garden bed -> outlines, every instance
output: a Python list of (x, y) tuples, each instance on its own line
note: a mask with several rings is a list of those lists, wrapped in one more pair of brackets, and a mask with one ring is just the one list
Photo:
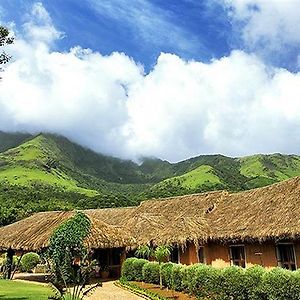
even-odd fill
[(150, 291), (168, 299), (185, 300), (196, 300), (196, 297), (180, 292), (179, 292), (164, 288), (161, 290), (159, 285), (147, 283), (139, 282), (131, 282), (135, 285), (139, 287)]

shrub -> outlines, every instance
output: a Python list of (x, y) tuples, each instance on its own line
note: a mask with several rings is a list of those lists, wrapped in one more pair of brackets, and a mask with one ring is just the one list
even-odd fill
[(193, 264), (195, 265), (190, 265), (186, 267), (182, 270), (182, 287), (185, 292), (191, 293), (192, 287), (192, 283), (191, 281), (194, 277), (195, 271), (199, 265), (200, 264)]
[(224, 300), (229, 299), (242, 300), (246, 299), (245, 280), (245, 271), (243, 268), (235, 266), (234, 266), (223, 269), (221, 275), (221, 280), (222, 284), (221, 286), (222, 292), (222, 296)]
[(182, 291), (183, 289), (182, 283), (184, 271), (186, 268), (186, 266), (179, 264), (174, 264), (173, 269), (172, 267), (172, 272), (171, 274), (174, 286), (174, 289), (177, 291)]
[(174, 266), (174, 264), (170, 262), (168, 263), (164, 263), (161, 268), (162, 278), (163, 282), (163, 286), (167, 287), (171, 289), (175, 288), (174, 287), (173, 281), (172, 270)]
[[(244, 269), (236, 266), (229, 267), (224, 269), (218, 269), (208, 265), (198, 264), (187, 266), (179, 264), (169, 263), (163, 263), (161, 266), (161, 272), (164, 286), (179, 291), (184, 291), (194, 295), (199, 299), (216, 300), (287, 300), (300, 300), (300, 271), (291, 271), (280, 268), (275, 268), (270, 271), (266, 271), (262, 266), (255, 266), (248, 269)], [(129, 280), (139, 280), (143, 279), (145, 282), (159, 284), (159, 275), (160, 265), (156, 262), (149, 262), (142, 259), (130, 258), (125, 261), (122, 268), (122, 273), (123, 277)]]
[(189, 273), (188, 277), (189, 282), (190, 280), (189, 287), (189, 293), (193, 294), (200, 298), (204, 297), (208, 299), (216, 299), (220, 293), (221, 281), (221, 270), (205, 265), (201, 264), (197, 264), (187, 272)]
[(144, 259), (133, 258), (130, 258), (126, 259), (122, 266), (121, 275), (129, 281), (142, 281), (143, 279), (143, 275), (142, 271), (144, 264), (148, 262), (148, 261)]
[(22, 257), (20, 262), (21, 270), (25, 272), (31, 272), (36, 266), (40, 261), (40, 256), (36, 253), (30, 252), (23, 255), (25, 256)]
[(159, 267), (160, 269), (159, 263), (155, 262), (147, 262), (143, 267), (143, 280), (148, 283), (151, 283), (158, 284), (159, 282), (160, 277), (159, 272)]
[(300, 280), (299, 271), (293, 272), (280, 268), (275, 268), (270, 271), (265, 273), (263, 277), (261, 290), (261, 294), (267, 295), (267, 299), (274, 300), (287, 300), (285, 299), (293, 300), (300, 299)]
[(143, 274), (142, 269), (143, 271), (143, 266), (147, 263), (149, 262), (145, 259), (136, 259), (133, 263), (134, 272), (134, 276), (136, 281), (143, 281)]
[(257, 300), (264, 299), (264, 297), (262, 293), (261, 292), (260, 288), (262, 284), (263, 277), (266, 272), (266, 270), (261, 266), (254, 266), (245, 270), (244, 279), (245, 288), (247, 295), (247, 299), (250, 300)]

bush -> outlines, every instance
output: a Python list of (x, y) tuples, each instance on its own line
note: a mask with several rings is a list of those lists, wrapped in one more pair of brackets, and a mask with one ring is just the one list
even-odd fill
[(245, 288), (247, 295), (247, 299), (252, 300), (257, 300), (264, 299), (263, 293), (260, 290), (264, 274), (266, 273), (266, 270), (261, 266), (254, 266), (245, 270), (244, 279)]
[(21, 259), (20, 264), (21, 270), (24, 272), (31, 272), (37, 265), (40, 261), (40, 257), (37, 253), (31, 252), (25, 254), (24, 255)]
[(126, 259), (122, 266), (121, 274), (122, 276), (123, 277), (130, 281), (142, 281), (143, 279), (143, 275), (142, 271), (144, 264), (148, 262), (148, 261), (144, 259), (133, 258), (130, 258)]
[(159, 272), (160, 265), (156, 262), (147, 262), (143, 267), (143, 278), (144, 282), (150, 283), (159, 284), (159, 277), (160, 279)]
[(199, 265), (200, 264), (193, 264), (195, 265), (190, 265), (186, 267), (181, 271), (182, 273), (182, 288), (185, 292), (190, 293), (191, 293), (192, 287), (192, 283), (191, 281), (194, 277), (195, 271)]
[(234, 266), (223, 269), (221, 275), (221, 288), (222, 296), (224, 300), (228, 300), (232, 299), (239, 300), (244, 300), (248, 298), (246, 298), (245, 279), (245, 271), (243, 268), (235, 266)]
[(174, 289), (173, 278), (172, 274), (172, 270), (174, 266), (174, 264), (170, 262), (168, 263), (166, 263), (162, 264), (161, 270), (162, 276), (163, 286), (167, 287), (171, 289)]
[(177, 291), (182, 291), (183, 289), (182, 285), (183, 275), (184, 269), (186, 269), (186, 266), (179, 264), (174, 264), (172, 269), (172, 273), (171, 274), (174, 286), (174, 289)]
[[(280, 268), (275, 268), (269, 271), (260, 266), (256, 266), (246, 269), (234, 266), (223, 269), (218, 269), (208, 265), (198, 264), (187, 266), (171, 263), (163, 263), (161, 271), (164, 286), (179, 291), (184, 291), (196, 296), (198, 299), (217, 300), (288, 300), (300, 300), (300, 271), (291, 271)], [(157, 262), (149, 262), (143, 259), (130, 258), (125, 261), (122, 268), (122, 276), (128, 280), (144, 280), (145, 282), (159, 284), (159, 271), (160, 267)]]
[(275, 268), (270, 271), (265, 273), (263, 277), (261, 289), (261, 294), (267, 296), (267, 299), (274, 300), (287, 300), (285, 299), (293, 300), (300, 299), (300, 275), (299, 271), (293, 272), (280, 268)]
[(216, 299), (219, 294), (220, 294), (221, 280), (222, 279), (221, 274), (222, 271), (213, 267), (201, 264), (197, 264), (192, 268), (188, 270), (188, 279), (190, 282), (188, 286), (189, 287), (188, 292), (197, 296), (201, 298), (203, 297), (209, 299)]

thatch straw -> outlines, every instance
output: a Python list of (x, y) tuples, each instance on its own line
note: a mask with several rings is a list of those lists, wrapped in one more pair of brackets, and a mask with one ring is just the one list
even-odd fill
[[(293, 179), (269, 186), (248, 191), (230, 194), (226, 192), (213, 192), (183, 196), (164, 199), (145, 201), (135, 208), (117, 208), (93, 210), (86, 210), (85, 214), (92, 220), (92, 231), (86, 242), (90, 248), (104, 248), (129, 246), (133, 247), (146, 244), (175, 244), (183, 246), (188, 242), (201, 243), (212, 240), (224, 242), (231, 241), (256, 241), (288, 239), (300, 239), (300, 176)], [(0, 229), (0, 248), (6, 248), (10, 246), (16, 249), (28, 249), (33, 250), (48, 246), (48, 240), (55, 228), (65, 220), (74, 214), (73, 212), (47, 212), (35, 214), (31, 217)]]
[(127, 229), (119, 226), (109, 225), (96, 218), (89, 215), (89, 218), (91, 222), (91, 230), (89, 236), (85, 240), (85, 245), (89, 248), (110, 248), (127, 247), (131, 246), (135, 244), (135, 240)]
[[(40, 212), (42, 213), (37, 213), (30, 217), (10, 225), (0, 228), (0, 249), (6, 249), (10, 247), (13, 249), (18, 250), (22, 249), (26, 251), (29, 250), (36, 251), (46, 247), (49, 245), (49, 240), (55, 229), (65, 221), (73, 216), (76, 212)], [(124, 228), (107, 224), (98, 219), (91, 216), (88, 216), (91, 222), (91, 231), (85, 240), (85, 245), (89, 248), (106, 248), (127, 247), (133, 245), (135, 242), (129, 231)]]
[(286, 181), (262, 188), (255, 189), (243, 192), (231, 194), (223, 201), (219, 203), (217, 209), (210, 214), (209, 219), (209, 224), (212, 230), (210, 234), (210, 239), (223, 241), (230, 240), (246, 240), (250, 241), (257, 240), (262, 241), (272, 239), (278, 240), (286, 238), (289, 239), (295, 239), (300, 237), (300, 176)]
[(131, 218), (123, 225), (130, 229), (137, 242), (137, 245), (150, 244), (175, 244), (185, 246), (187, 241), (192, 241), (196, 244), (207, 239), (209, 227), (206, 218), (206, 213), (207, 209), (220, 201), (224, 196), (224, 192), (212, 192), (206, 193), (183, 196), (157, 200), (144, 201), (131, 215)]
[(17, 250), (21, 249), (26, 250), (37, 250), (48, 246), (48, 241), (54, 230), (61, 224), (75, 214), (72, 212), (41, 212), (22, 220), (4, 227), (0, 228), (0, 249), (6, 249), (10, 247), (13, 249)]

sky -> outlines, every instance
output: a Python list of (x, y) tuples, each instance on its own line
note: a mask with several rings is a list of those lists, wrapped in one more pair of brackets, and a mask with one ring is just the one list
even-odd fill
[(300, 0), (81, 0), (47, 0), (43, 1), (21, 0), (0, 0), (0, 24), (7, 26), (15, 37), (15, 43), (4, 50), (13, 56), (1, 75), (0, 90), (0, 131), (49, 132), (63, 135), (80, 144), (101, 153), (134, 160), (147, 156), (156, 157), (174, 162), (198, 155), (218, 153), (235, 157), (260, 153), (275, 153), (300, 154), (300, 38), (298, 27), (300, 16)]

